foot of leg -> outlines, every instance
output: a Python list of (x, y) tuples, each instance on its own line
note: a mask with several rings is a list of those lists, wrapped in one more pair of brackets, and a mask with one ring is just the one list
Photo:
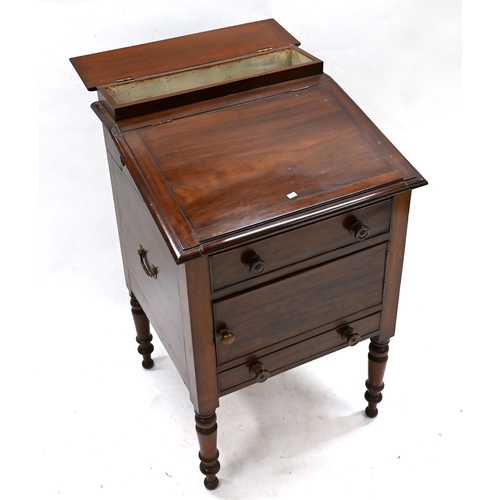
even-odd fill
[(218, 460), (219, 456), (219, 452), (217, 449), (217, 431), (216, 413), (207, 416), (195, 414), (196, 430), (200, 447), (199, 459), (200, 457), (200, 470), (206, 477), (204, 481), (205, 487), (210, 490), (217, 488), (219, 481), (216, 475), (220, 469), (220, 464)]
[(371, 418), (376, 417), (378, 413), (377, 404), (382, 400), (382, 396), (381, 392), (384, 388), (383, 379), (388, 358), (388, 354), (389, 348), (388, 343), (380, 344), (371, 341), (369, 347), (368, 378), (366, 382), (366, 386), (367, 390), (365, 395), (368, 405), (365, 410), (366, 415)]
[(153, 344), (151, 344), (152, 338), (150, 331), (150, 323), (144, 311), (132, 292), (130, 294), (131, 297), (130, 301), (131, 309), (137, 333), (136, 340), (139, 344), (138, 351), (143, 357), (142, 365), (145, 369), (149, 369), (154, 366), (154, 362), (151, 357), (151, 353), (153, 352), (154, 348)]

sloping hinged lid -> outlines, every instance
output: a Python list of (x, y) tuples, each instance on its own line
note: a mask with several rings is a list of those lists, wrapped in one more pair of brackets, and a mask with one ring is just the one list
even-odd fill
[[(312, 85), (293, 90), (294, 82), (279, 84), (259, 93), (232, 105), (189, 113), (153, 126), (139, 126), (128, 128), (115, 138), (127, 154), (128, 168), (157, 220), (172, 244), (173, 255), (178, 262), (211, 252), (226, 249), (237, 242), (264, 235), (272, 228), (281, 228), (321, 217), (356, 204), (372, 202), (425, 183), (418, 173), (328, 76), (322, 75), (307, 80)], [(107, 114), (97, 102), (94, 108), (102, 120)]]
[[(301, 45), (297, 40), (273, 19), (262, 21), (154, 42), (79, 57), (71, 58), (71, 62), (89, 91), (96, 90), (98, 86), (108, 85), (127, 78), (139, 79), (156, 74), (208, 63), (252, 53), (270, 47), (274, 48), (289, 45)], [(143, 57), (146, 52), (149, 57)]]

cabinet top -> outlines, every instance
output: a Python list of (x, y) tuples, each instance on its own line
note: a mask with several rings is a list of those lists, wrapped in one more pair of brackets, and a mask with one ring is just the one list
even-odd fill
[[(130, 175), (145, 201), (177, 262), (230, 248), (238, 244), (284, 231), (383, 199), (427, 183), (332, 79), (323, 73), (320, 61), (296, 47), (297, 41), (274, 21), (264, 21), (208, 33), (218, 47), (229, 46), (231, 58), (266, 44), (248, 35), (259, 31), (269, 44), (272, 38), (295, 46), (246, 57), (241, 75), (240, 59), (231, 59), (228, 64), (207, 65), (183, 72), (172, 93), (160, 96), (161, 106), (150, 108), (128, 106), (129, 89), (141, 105), (159, 97), (148, 97), (143, 86), (121, 87), (116, 91), (121, 95), (105, 96), (92, 107), (111, 134)], [(210, 45), (202, 42), (205, 33), (172, 40), (186, 56), (189, 65), (200, 60), (199, 47)], [(240, 78), (227, 83), (226, 75), (237, 70)], [(203, 90), (210, 89), (210, 94), (198, 94), (200, 78)], [(163, 75), (160, 84), (154, 80), (154, 89), (167, 84)], [(262, 67), (272, 69), (264, 76), (257, 74)], [(285, 58), (285, 70), (274, 65)], [(222, 57), (220, 53), (209, 50), (213, 57)], [(234, 40), (233, 44), (222, 43), (223, 39)], [(116, 115), (125, 111), (123, 118)]]
[(246, 54), (250, 54), (270, 47), (274, 48), (289, 45), (301, 45), (297, 40), (273, 19), (261, 21), (174, 38), (72, 58), (70, 60), (88, 90), (95, 90), (101, 86), (110, 85), (120, 81), (132, 78), (136, 80), (152, 75), (159, 74), (175, 70), (233, 58)]

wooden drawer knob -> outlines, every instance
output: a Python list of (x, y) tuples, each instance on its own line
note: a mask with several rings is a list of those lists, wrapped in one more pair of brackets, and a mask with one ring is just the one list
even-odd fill
[(249, 271), (252, 275), (259, 275), (263, 273), (266, 269), (266, 265), (264, 261), (258, 256), (260, 255), (255, 254), (250, 257), (245, 261), (245, 265)]
[(253, 364), (250, 369), (250, 373), (255, 377), (256, 381), (260, 383), (264, 382), (268, 379), (270, 375), (269, 371), (265, 368), (264, 364), (260, 362)]
[(221, 342), (225, 345), (229, 345), (233, 343), (235, 339), (235, 336), (233, 332), (226, 328), (220, 330), (219, 335), (221, 339)]
[(353, 328), (350, 327), (342, 331), (341, 335), (343, 340), (345, 340), (348, 346), (353, 346), (357, 344), (361, 339), (361, 336), (357, 333), (355, 332)]
[(349, 232), (354, 235), (355, 239), (359, 241), (363, 241), (364, 240), (369, 236), (370, 232), (370, 231), (369, 227), (363, 224), (360, 220), (356, 220), (356, 221), (352, 223), (349, 227)]

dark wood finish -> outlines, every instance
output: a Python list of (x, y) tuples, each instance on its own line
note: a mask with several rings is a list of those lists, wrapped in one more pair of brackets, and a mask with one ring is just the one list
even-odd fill
[(388, 353), (389, 349), (388, 342), (384, 343), (378, 343), (372, 340), (369, 345), (368, 366), (368, 378), (366, 382), (366, 386), (367, 390), (365, 394), (365, 398), (369, 404), (364, 411), (368, 417), (373, 418), (378, 415), (378, 410), (377, 405), (382, 400), (382, 396), (381, 392), (384, 388), (383, 380), (388, 357)]
[[(108, 154), (109, 164), (117, 213), (117, 217), (126, 282), (128, 287), (134, 294), (155, 329), (181, 376), (185, 381), (189, 378), (183, 335), (185, 320), (180, 290), (178, 284), (185, 272), (185, 266), (177, 266), (170, 254), (165, 251), (165, 243), (152, 219), (148, 209), (138, 191), (128, 179), (123, 171)], [(157, 278), (153, 279), (144, 272), (138, 252), (141, 246), (147, 251), (149, 263), (158, 269)]]
[(382, 244), (271, 283), (263, 288), (258, 288), (213, 304), (216, 329), (228, 328), (235, 334), (235, 341), (229, 346), (222, 344), (220, 338), (216, 339), (218, 364), (223, 364), (236, 358), (296, 336), (313, 329), (375, 306), (381, 305), (383, 296), (383, 283), (387, 246)]
[[(330, 353), (347, 346), (347, 342), (342, 338), (342, 334), (350, 325), (358, 332), (363, 340), (377, 335), (380, 323), (380, 314), (374, 314), (365, 318), (349, 322), (341, 321), (333, 328), (323, 333), (312, 336), (281, 343), (271, 348), (256, 351), (240, 358), (234, 364), (228, 363), (220, 367), (219, 380), (219, 388), (222, 396), (256, 382), (255, 376), (250, 369), (258, 362), (263, 363), (269, 373), (273, 376), (286, 370)], [(235, 368), (226, 369), (231, 366)]]
[(392, 201), (389, 200), (335, 217), (269, 238), (258, 241), (248, 245), (241, 246), (236, 249), (214, 255), (210, 258), (214, 291), (239, 282), (252, 279), (254, 275), (249, 271), (246, 265), (247, 260), (256, 255), (265, 262), (265, 268), (263, 272), (270, 273), (275, 270), (288, 266), (337, 249), (357, 244), (355, 237), (348, 231), (353, 220), (360, 216), (370, 228), (370, 236), (373, 237), (388, 233), (390, 228), (391, 207)]
[[(205, 413), (218, 407), (218, 395), (215, 365), (215, 351), (212, 359), (209, 354), (213, 347), (212, 315), (208, 258), (194, 260), (178, 266), (165, 247), (165, 243), (150, 213), (138, 191), (126, 174), (126, 168), (122, 169), (109, 154), (108, 156), (115, 201), (127, 285), (134, 293), (156, 331), (188, 389), (196, 412)], [(157, 270), (156, 279), (152, 279), (144, 271), (138, 250), (141, 246), (146, 249), (150, 262)], [(214, 367), (210, 377), (210, 366)]]
[(407, 191), (394, 197), (391, 234), (391, 251), (388, 256), (386, 275), (386, 284), (384, 296), (384, 304), (379, 341), (382, 343), (388, 340), (394, 335), (397, 315), (397, 311), (399, 299), (399, 292), (402, 274), (404, 254), (406, 239), (407, 225), (410, 205), (411, 191)]
[[(166, 113), (155, 117), (157, 121), (144, 126), (137, 120), (133, 127), (121, 132), (117, 128), (113, 135), (117, 146), (131, 176), (147, 203), (177, 262), (181, 262), (204, 253), (211, 253), (298, 225), (336, 214), (354, 206), (358, 207), (424, 184), (425, 180), (416, 172), (375, 127), (350, 128), (353, 121), (359, 121), (359, 109), (353, 106), (343, 108), (346, 97), (328, 77), (324, 75), (300, 93), (315, 90), (316, 96), (322, 89), (330, 95), (332, 108), (338, 105), (340, 111), (331, 130), (320, 120), (316, 121), (322, 141), (312, 133), (308, 118), (309, 108), (302, 107), (303, 115), (297, 109), (295, 129), (303, 132), (289, 149), (277, 148), (275, 135), (288, 138), (287, 128), (294, 127), (286, 108), (275, 109), (271, 122), (282, 121), (264, 133), (251, 132), (251, 126), (229, 126), (224, 113), (232, 113), (238, 120), (241, 105), (265, 105), (270, 99), (254, 99), (249, 93), (243, 102), (229, 107), (221, 102), (211, 107), (187, 106), (180, 116)], [(387, 173), (356, 183), (356, 177), (363, 177), (362, 164), (369, 170), (378, 166)], [(276, 100), (295, 95), (289, 83), (275, 85)], [(234, 154), (244, 155), (248, 148), (234, 136), (237, 129), (248, 142), (258, 141), (247, 157), (237, 158)], [(290, 199), (286, 196), (304, 181), (311, 193)], [(113, 123), (101, 105), (96, 104), (94, 108), (99, 117), (111, 127)], [(192, 137), (202, 137), (208, 151), (200, 155), (201, 146), (194, 147)], [(338, 153), (352, 148), (360, 157), (343, 158)], [(353, 133), (352, 137), (345, 136), (337, 121), (344, 124)], [(321, 152), (308, 146), (319, 141), (326, 149)], [(280, 169), (276, 159), (288, 159), (286, 167)], [(237, 181), (245, 165), (242, 160), (248, 165), (244, 179)], [(359, 170), (349, 168), (350, 164), (359, 164), (360, 174), (351, 175)], [(253, 129), (263, 130), (262, 124), (255, 125), (258, 115), (254, 118)], [(298, 164), (297, 151), (302, 152), (303, 162)], [(156, 144), (155, 152), (148, 149), (150, 141)], [(211, 140), (205, 139), (207, 130), (212, 130)], [(245, 206), (249, 208), (244, 215), (237, 212)], [(218, 157), (209, 163), (206, 155)], [(209, 172), (214, 185), (206, 181)], [(324, 105), (320, 97), (315, 107)], [(404, 172), (406, 177), (400, 177), (396, 172)], [(281, 193), (280, 200), (276, 200), (276, 193)], [(315, 170), (321, 175), (311, 176)], [(221, 159), (220, 151), (227, 152)], [(236, 195), (243, 187), (242, 196)], [(263, 167), (261, 157), (267, 160)], [(182, 154), (189, 150), (189, 157)], [(184, 162), (176, 166), (175, 161)]]
[(138, 351), (143, 357), (142, 365), (145, 369), (149, 369), (154, 366), (154, 362), (151, 357), (152, 352), (154, 351), (154, 347), (151, 342), (153, 338), (150, 332), (150, 323), (145, 313), (134, 295), (130, 291), (130, 301), (131, 309), (137, 333), (136, 340), (139, 344)]
[(185, 293), (189, 300), (184, 311), (189, 317), (189, 322), (184, 322), (190, 328), (185, 328), (184, 335), (185, 352), (188, 360), (189, 378), (187, 385), (189, 389), (192, 402), (197, 413), (205, 415), (209, 414), (219, 406), (219, 393), (217, 379), (216, 358), (211, 295), (210, 294), (210, 279), (208, 257), (188, 261), (186, 265), (186, 282)]
[(196, 430), (200, 447), (199, 457), (201, 462), (200, 465), (200, 470), (206, 477), (204, 481), (205, 487), (210, 490), (215, 490), (220, 483), (216, 475), (220, 469), (220, 464), (218, 460), (219, 456), (219, 452), (217, 448), (217, 429), (216, 416), (215, 412), (207, 416), (195, 414)]
[[(150, 184), (156, 198), (174, 218), (183, 248), (189, 248), (196, 240), (201, 243), (242, 229), (253, 224), (270, 220), (345, 196), (361, 192), (373, 187), (401, 180), (401, 176), (374, 148), (352, 124), (329, 93), (326, 86), (311, 87), (295, 92), (276, 95), (273, 99), (251, 101), (236, 107), (223, 108), (215, 112), (191, 116), (153, 127), (137, 129), (126, 133), (126, 141), (139, 155), (144, 173), (151, 180)], [(345, 149), (345, 143), (349, 143), (351, 148)], [(356, 164), (356, 171), (351, 168), (351, 164)]]
[[(310, 55), (292, 70), (273, 67), (263, 78), (250, 74), (237, 77), (231, 84), (200, 81), (180, 87), (182, 96), (163, 98), (160, 90), (151, 98), (138, 94), (118, 104), (119, 93), (131, 87), (112, 88), (118, 79), (132, 77), (144, 91), (144, 79), (195, 66), (203, 68), (271, 48), (295, 46), (299, 43), (273, 20), (266, 21), (73, 59), (74, 66), (89, 88), (99, 87), (99, 102), (91, 106), (103, 124), (127, 288), (134, 294), (131, 301), (139, 346), (146, 368), (152, 363), (150, 321), (186, 385), (194, 408), (202, 471), (207, 489), (217, 488), (219, 470), (216, 415), (220, 397), (325, 355), (371, 338), (365, 413), (374, 418), (381, 396), (389, 340), (394, 335), (411, 190), (427, 183), (328, 75), (307, 73), (306, 67), (319, 71), (319, 60)], [(121, 114), (127, 107), (140, 115)]]

